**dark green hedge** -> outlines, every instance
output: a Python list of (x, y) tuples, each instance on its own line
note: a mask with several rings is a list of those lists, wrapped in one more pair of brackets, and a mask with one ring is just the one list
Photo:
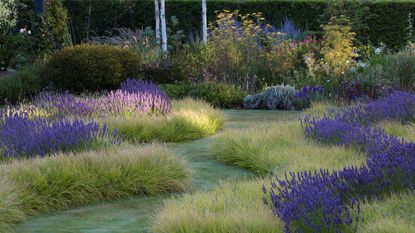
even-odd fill
[[(71, 23), (70, 28), (72, 29), (75, 41), (79, 41), (86, 37), (88, 31), (98, 34), (102, 34), (114, 27), (123, 27), (138, 28), (154, 24), (153, 0), (63, 0), (65, 5), (70, 13)], [(225, 9), (232, 10), (237, 9), (244, 13), (263, 12), (266, 18), (271, 24), (278, 25), (284, 17), (290, 17), (296, 24), (309, 31), (319, 31), (320, 29), (318, 20), (329, 0), (295, 0), (208, 0), (208, 19), (212, 21), (215, 17), (215, 11)], [(410, 12), (415, 13), (415, 1), (409, 1), (380, 0), (376, 1), (364, 1), (370, 7), (370, 11), (374, 16), (369, 19), (367, 23), (369, 27), (367, 33), (370, 41), (373, 43), (385, 42), (389, 47), (400, 47), (404, 45), (406, 41), (406, 37), (407, 17)], [(201, 8), (199, 0), (166, 0), (166, 15), (170, 16), (174, 15), (178, 17), (180, 25), (179, 26), (187, 32), (199, 32), (201, 21)], [(91, 9), (91, 15), (87, 14)]]

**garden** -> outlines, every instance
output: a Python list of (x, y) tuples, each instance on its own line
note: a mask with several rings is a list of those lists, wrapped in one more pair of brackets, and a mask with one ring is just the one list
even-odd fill
[(114, 0), (2, 0), (0, 4), (0, 232), (80, 232), (229, 233), (295, 232), (352, 233), (415, 233), (415, 34), (414, 21), (415, 3), (411, 1), (307, 0), (156, 0), (150, 1)]

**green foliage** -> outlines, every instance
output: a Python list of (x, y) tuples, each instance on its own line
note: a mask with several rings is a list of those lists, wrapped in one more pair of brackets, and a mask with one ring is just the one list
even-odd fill
[[(4, 198), (0, 199), (0, 215), (6, 213), (11, 215), (0, 219), (0, 225), (8, 227), (12, 224), (22, 220), (24, 215), (31, 215), (43, 212), (85, 205), (105, 200), (112, 200), (135, 195), (155, 195), (167, 192), (185, 191), (191, 183), (191, 172), (184, 161), (175, 156), (167, 147), (156, 145), (150, 145), (142, 147), (130, 147), (119, 150), (109, 149), (97, 152), (87, 152), (80, 154), (59, 154), (54, 156), (29, 160), (14, 161), (0, 166), (1, 180), (0, 196)], [(14, 220), (9, 219), (16, 216)], [(5, 178), (9, 179), (3, 182)]]
[(179, 68), (173, 65), (169, 63), (171, 62), (167, 61), (159, 61), (151, 62), (144, 64), (141, 68), (141, 76), (144, 80), (148, 80), (154, 82), (152, 83), (161, 84), (171, 84), (183, 81), (184, 76), (182, 76), (180, 71), (176, 68)]
[(181, 83), (177, 84), (164, 84), (160, 85), (160, 86), (165, 93), (172, 99), (182, 99), (188, 96), (189, 91), (191, 90), (191, 86), (188, 84)]
[[(64, 0), (64, 4), (68, 9), (73, 28), (73, 34), (77, 42), (85, 38), (88, 31), (95, 32), (99, 35), (104, 35), (106, 31), (116, 27), (139, 28), (154, 24), (154, 6), (152, 1), (118, 0), (87, 1), (81, 0)], [(407, 0), (401, 0), (361, 1), (354, 0), (350, 1), (344, 1), (346, 16), (352, 19), (352, 30), (359, 33), (357, 40), (369, 41), (374, 44), (384, 42), (391, 48), (400, 48), (406, 45), (407, 39), (406, 27), (408, 13), (415, 12), (415, 5), (413, 1)], [(213, 0), (208, 2), (208, 19), (212, 20), (216, 16), (215, 12), (227, 9), (231, 11), (238, 10), (243, 14), (255, 12), (262, 12), (265, 18), (274, 25), (280, 25), (284, 17), (290, 18), (299, 26), (309, 31), (320, 32), (320, 25), (325, 23), (333, 14), (326, 14), (326, 10), (333, 1), (329, 0), (248, 0), (241, 1), (225, 0)], [(201, 28), (200, 20), (201, 16), (199, 0), (168, 0), (166, 4), (166, 15), (176, 15), (180, 23), (180, 28), (184, 30), (186, 36), (189, 32), (199, 32)], [(89, 5), (91, 5), (90, 23), (88, 23)], [(337, 7), (338, 16), (345, 12), (339, 12)], [(131, 14), (131, 12), (140, 12), (140, 14)]]
[(210, 83), (205, 83), (194, 85), (189, 93), (189, 97), (190, 96), (197, 99), (201, 99), (206, 101), (212, 104), (213, 106), (223, 108), (233, 108), (241, 106), (243, 98), (246, 94), (241, 89), (235, 86), (222, 83), (218, 83), (208, 82)]
[(320, 16), (319, 22), (322, 24), (327, 24), (333, 16), (337, 18), (344, 16), (350, 19), (350, 26), (352, 31), (356, 33), (357, 43), (361, 44), (365, 44), (369, 42), (369, 36), (370, 36), (367, 32), (369, 28), (368, 24), (369, 20), (376, 16), (371, 13), (369, 5), (363, 1), (357, 0), (332, 0), (334, 1), (329, 1), (323, 12)]
[(0, 70), (6, 70), (8, 67), (12, 59), (17, 48), (18, 41), (19, 37), (14, 34), (15, 30), (17, 15), (17, 4), (15, 0), (5, 0), (0, 2)]
[(3, 103), (7, 102), (8, 103), (14, 103), (28, 99), (38, 93), (42, 88), (41, 79), (40, 77), (42, 68), (38, 65), (31, 65), (33, 66), (28, 66), (17, 72), (15, 76), (9, 77), (0, 78), (0, 102)]
[(139, 56), (130, 50), (106, 45), (89, 45), (86, 44), (72, 47), (68, 47), (54, 54), (46, 63), (42, 74), (42, 78), (45, 83), (51, 83), (56, 89), (67, 90), (76, 92), (91, 91), (98, 91), (118, 88), (121, 82), (127, 78), (139, 76), (141, 61)]
[(67, 46), (72, 44), (72, 42), (68, 30), (67, 20), (68, 22), (68, 14), (66, 10), (63, 6), (61, 0), (55, 0), (45, 1), (45, 8), (43, 14), (37, 14), (32, 10), (34, 6), (32, 2), (28, 3), (24, 1), (19, 1), (19, 11), (18, 27), (25, 32), (20, 34), (20, 42), (15, 52), (13, 61), (11, 65), (16, 69), (20, 69), (24, 66), (45, 61), (55, 51), (60, 50), (63, 46)]
[(48, 0), (45, 5), (45, 9), (43, 15), (42, 14), (44, 25), (45, 30), (49, 35), (51, 43), (52, 41), (52, 46), (53, 50), (58, 50), (67, 45), (72, 45), (71, 39), (70, 37), (67, 23), (68, 19), (68, 14), (63, 5), (61, 0)]

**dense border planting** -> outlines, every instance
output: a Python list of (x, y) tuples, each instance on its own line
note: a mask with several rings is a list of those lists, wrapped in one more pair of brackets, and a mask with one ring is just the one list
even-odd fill
[(415, 95), (410, 93), (395, 92), (385, 98), (362, 105), (353, 106), (342, 110), (329, 112), (321, 118), (306, 117), (303, 121), (306, 135), (317, 140), (322, 143), (335, 144), (355, 147), (366, 152), (368, 156), (366, 164), (359, 167), (350, 166), (337, 171), (322, 170), (313, 172), (307, 172), (291, 173), (283, 179), (276, 177), (269, 190), (263, 187), (265, 193), (269, 192), (272, 207), (276, 215), (280, 217), (285, 223), (285, 230), (289, 231), (293, 229), (305, 232), (315, 231), (322, 232), (334, 232), (344, 230), (346, 226), (361, 221), (359, 199), (370, 199), (405, 189), (413, 189), (415, 185), (415, 143), (405, 141), (396, 137), (387, 135), (381, 128), (372, 128), (370, 124), (385, 120), (391, 120), (410, 121), (414, 119), (415, 113)]
[[(75, 36), (77, 41), (81, 40), (85, 37), (86, 25), (90, 27), (91, 31), (101, 34), (115, 27), (125, 27), (138, 28), (153, 25), (154, 17), (154, 9), (153, 2), (149, 1), (110, 1), (105, 1), (94, 2), (78, 1), (64, 1), (64, 5), (67, 7), (74, 29)], [(274, 25), (280, 25), (284, 17), (292, 18), (296, 24), (311, 31), (320, 31), (320, 24), (317, 20), (327, 4), (328, 0), (301, 0), (297, 1), (287, 0), (246, 0), (242, 1), (220, 0), (208, 1), (208, 18), (211, 19), (215, 17), (215, 11), (226, 9), (231, 10), (239, 10), (243, 13), (263, 12), (265, 17)], [(365, 32), (372, 43), (377, 43), (382, 42), (386, 43), (391, 47), (400, 47), (406, 44), (406, 38), (405, 29), (407, 25), (407, 17), (409, 12), (414, 12), (415, 6), (412, 1), (399, 1), (386, 0), (382, 1), (368, 1), (364, 4), (369, 7), (372, 16), (367, 20), (368, 26)], [(166, 15), (173, 15), (177, 16), (181, 27), (187, 32), (199, 32), (201, 25), (199, 20), (187, 20), (189, 19), (201, 19), (200, 3), (195, 0), (175, 0), (166, 2)], [(87, 24), (89, 4), (91, 4), (91, 23)], [(140, 14), (132, 14), (132, 12), (140, 12)]]
[(0, 165), (0, 198), (0, 210), (4, 208), (6, 212), (0, 211), (0, 227), (5, 230), (12, 229), (13, 225), (22, 220), (27, 215), (85, 205), (103, 200), (112, 200), (139, 194), (155, 195), (166, 192), (183, 191), (191, 184), (191, 173), (184, 160), (178, 158), (166, 147), (155, 145), (150, 145), (140, 148), (134, 147), (114, 150), (110, 149), (98, 152), (86, 152), (79, 154), (60, 154), (47, 157), (28, 160), (16, 160), (6, 164)]

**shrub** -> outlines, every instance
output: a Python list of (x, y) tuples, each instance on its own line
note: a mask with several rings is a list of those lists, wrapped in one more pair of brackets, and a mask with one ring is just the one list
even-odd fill
[(191, 89), (191, 86), (188, 84), (181, 83), (179, 84), (164, 84), (160, 86), (161, 88), (170, 98), (175, 99), (182, 99), (186, 97)]
[(354, 51), (356, 49), (353, 44), (355, 37), (355, 33), (351, 32), (350, 20), (343, 16), (339, 17), (332, 17), (328, 23), (328, 24), (322, 26), (324, 33), (323, 37), (321, 54), (323, 55), (323, 61), (325, 62), (322, 66), (323, 72), (327, 73), (325, 74), (337, 78), (348, 73), (350, 69), (354, 64), (353, 58), (357, 56)]
[(141, 63), (139, 56), (130, 50), (106, 45), (89, 45), (85, 44), (72, 47), (67, 47), (53, 55), (46, 63), (42, 75), (43, 81), (51, 84), (58, 89), (63, 90), (67, 90), (76, 92), (109, 90), (118, 88), (121, 82), (130, 77), (138, 77)]
[[(13, 206), (8, 211), (14, 211), (17, 216), (13, 221), (9, 221), (12, 215), (0, 219), (0, 225), (16, 223), (22, 219), (20, 211), (25, 215), (31, 215), (48, 211), (65, 209), (82, 206), (100, 201), (111, 200), (128, 197), (135, 195), (155, 195), (167, 192), (185, 191), (191, 183), (191, 172), (184, 160), (177, 157), (166, 147), (157, 145), (148, 145), (141, 147), (130, 147), (119, 150), (107, 149), (102, 151), (86, 152), (79, 154), (58, 154), (53, 156), (28, 160), (15, 160), (0, 166), (1, 181), (6, 177), (10, 183), (1, 183), (0, 196), (4, 197), (4, 191), (11, 191), (8, 199)], [(18, 202), (13, 205), (11, 197), (16, 197)], [(6, 199), (1, 198), (0, 203), (5, 203)], [(1, 211), (0, 215), (5, 212)]]
[(154, 82), (152, 83), (161, 84), (170, 84), (177, 83), (183, 81), (184, 76), (181, 75), (181, 72), (178, 71), (176, 66), (174, 64), (170, 64), (169, 61), (158, 61), (154, 62), (150, 62), (146, 64), (143, 65), (141, 69), (141, 76), (144, 80), (148, 80)]
[(41, 67), (37, 65), (32, 65), (34, 66), (29, 66), (25, 67), (20, 71), (17, 72), (15, 76), (11, 77), (0, 78), (0, 102), (14, 103), (28, 99), (36, 94), (41, 90), (42, 86), (40, 75), (41, 75)]
[(194, 85), (189, 93), (189, 96), (197, 99), (201, 99), (206, 101), (210, 103), (215, 107), (228, 108), (232, 108), (241, 106), (243, 98), (245, 94), (242, 90), (235, 86), (221, 83), (215, 83), (209, 82), (211, 83), (205, 83)]
[(243, 101), (244, 107), (250, 109), (268, 109), (273, 110), (278, 109), (291, 110), (295, 107), (293, 103), (296, 93), (296, 91), (294, 87), (287, 85), (279, 85), (267, 88), (265, 91), (258, 94), (246, 96)]

